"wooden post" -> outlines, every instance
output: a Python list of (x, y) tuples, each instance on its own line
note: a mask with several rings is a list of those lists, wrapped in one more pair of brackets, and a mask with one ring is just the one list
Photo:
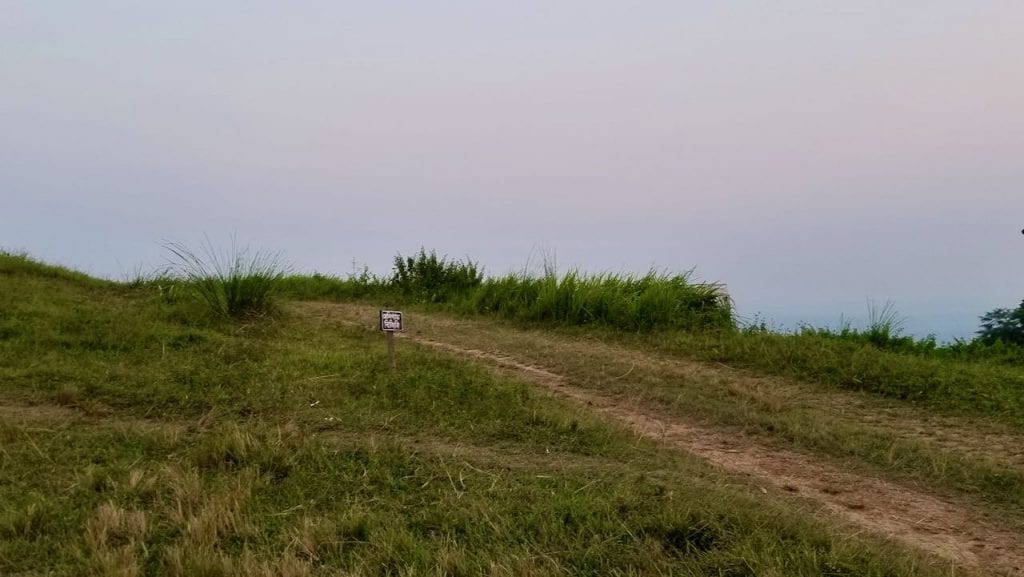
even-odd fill
[(380, 330), (385, 332), (388, 350), (389, 366), (392, 372), (396, 370), (396, 365), (394, 335), (394, 331), (402, 331), (404, 328), (402, 315), (401, 311), (381, 310), (379, 312), (380, 325)]
[(386, 331), (386, 337), (390, 370), (394, 372), (397, 368), (396, 364), (396, 360), (394, 338), (394, 331)]

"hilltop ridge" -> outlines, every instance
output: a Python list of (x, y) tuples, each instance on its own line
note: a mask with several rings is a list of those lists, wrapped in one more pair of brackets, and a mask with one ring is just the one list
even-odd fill
[[(0, 571), (7, 573), (224, 575), (431, 574), (647, 574), (930, 575), (969, 574), (1019, 574), (1021, 554), (1013, 537), (1024, 529), (1024, 433), (1016, 415), (982, 404), (967, 408), (939, 385), (922, 396), (900, 397), (898, 387), (856, 389), (815, 375), (771, 334), (681, 330), (641, 333), (600, 326), (509, 320), (490, 314), (469, 314), (434, 303), (406, 304), (411, 337), (399, 342), (399, 371), (388, 371), (382, 337), (373, 329), (373, 295), (335, 302), (296, 301), (284, 283), (275, 313), (235, 320), (214, 315), (184, 284), (145, 279), (129, 283), (105, 282), (17, 255), (1, 255), (0, 264)], [(918, 363), (961, 364), (964, 374), (1021, 376), (1012, 365), (926, 357), (874, 348), (890, 370), (906, 359), (909, 374), (925, 374)], [(878, 358), (860, 344), (814, 337), (840, 346), (828, 350), (854, 368)], [(759, 351), (774, 363), (789, 358), (793, 367), (765, 372), (752, 358)], [(916, 516), (926, 501), (933, 517)]]

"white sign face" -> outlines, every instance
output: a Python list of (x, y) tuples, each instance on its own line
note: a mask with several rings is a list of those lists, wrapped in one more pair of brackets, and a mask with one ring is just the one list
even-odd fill
[(403, 331), (403, 325), (402, 312), (398, 311), (380, 310), (380, 330), (385, 331)]

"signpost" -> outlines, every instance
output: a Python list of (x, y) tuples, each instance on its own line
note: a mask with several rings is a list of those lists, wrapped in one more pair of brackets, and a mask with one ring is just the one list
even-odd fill
[(379, 311), (379, 322), (380, 330), (385, 332), (387, 344), (390, 370), (396, 370), (396, 364), (394, 338), (394, 332), (404, 330), (402, 311), (384, 310)]

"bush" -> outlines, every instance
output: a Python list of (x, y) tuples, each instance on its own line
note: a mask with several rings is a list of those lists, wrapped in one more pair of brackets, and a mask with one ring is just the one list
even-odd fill
[(439, 258), (434, 250), (428, 253), (422, 247), (417, 255), (404, 258), (400, 253), (395, 256), (393, 274), (389, 282), (391, 286), (406, 296), (418, 302), (437, 303), (449, 302), (455, 297), (465, 295), (480, 286), (483, 280), (483, 273), (478, 264), (467, 258), (465, 262), (461, 261), (448, 261), (446, 257)]

